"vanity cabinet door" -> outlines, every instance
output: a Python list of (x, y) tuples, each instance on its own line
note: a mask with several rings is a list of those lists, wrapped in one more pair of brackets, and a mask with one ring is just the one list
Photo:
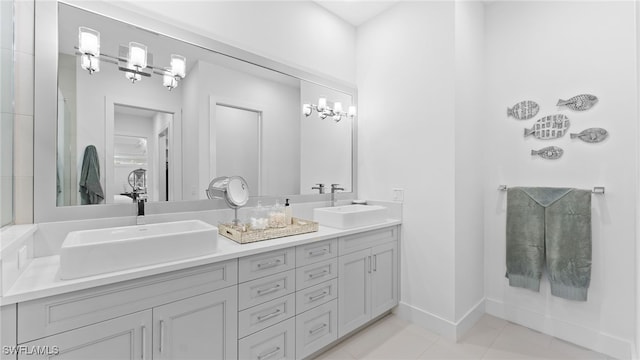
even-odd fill
[(228, 288), (185, 299), (154, 308), (153, 312), (154, 326), (153, 359), (237, 359), (237, 286)]
[(371, 298), (372, 308), (372, 317), (376, 317), (398, 304), (398, 283), (397, 242), (387, 244), (378, 246), (372, 248), (372, 255), (371, 288), (372, 294)]
[(339, 323), (338, 329), (340, 338), (341, 337), (353, 330), (364, 324), (371, 319), (371, 303), (370, 299), (371, 289), (371, 278), (370, 274), (371, 268), (371, 249), (365, 249), (339, 257), (338, 267), (339, 279), (338, 303)]
[(45, 359), (56, 358), (86, 360), (97, 359), (147, 359), (152, 360), (151, 347), (152, 310), (143, 311), (105, 321), (23, 344), (23, 348), (18, 349), (18, 359)]

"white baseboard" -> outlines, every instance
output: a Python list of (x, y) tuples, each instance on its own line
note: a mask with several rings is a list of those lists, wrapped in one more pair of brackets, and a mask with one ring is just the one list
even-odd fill
[(559, 319), (550, 317), (548, 315), (535, 312), (497, 300), (486, 298), (484, 303), (486, 313), (532, 329), (546, 334), (613, 357), (619, 359), (631, 359), (634, 353), (634, 346), (632, 342), (603, 332)]
[(394, 309), (394, 313), (402, 319), (410, 322), (437, 333), (446, 338), (455, 341), (459, 340), (480, 318), (485, 312), (485, 303), (483, 299), (466, 313), (461, 319), (456, 322), (449, 321), (437, 315), (425, 311), (403, 302), (400, 302), (398, 306)]

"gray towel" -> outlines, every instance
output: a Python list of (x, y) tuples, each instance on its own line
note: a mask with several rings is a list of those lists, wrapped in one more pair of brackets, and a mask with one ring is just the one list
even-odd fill
[(104, 194), (100, 182), (100, 167), (96, 148), (92, 144), (86, 147), (84, 154), (80, 179), (79, 183), (81, 196), (81, 204), (99, 204), (104, 198)]
[(541, 275), (545, 261), (553, 295), (573, 300), (586, 301), (590, 279), (591, 261), (591, 192), (587, 190), (560, 188), (509, 188), (507, 195), (507, 275), (511, 286), (522, 287), (538, 291)]

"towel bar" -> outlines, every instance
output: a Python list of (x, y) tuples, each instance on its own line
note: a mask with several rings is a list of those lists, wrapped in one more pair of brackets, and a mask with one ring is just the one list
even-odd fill
[[(595, 186), (597, 187), (593, 187), (592, 192), (594, 194), (605, 194), (605, 187), (603, 186)], [(498, 188), (499, 191), (507, 191), (508, 187), (507, 185), (499, 185)]]

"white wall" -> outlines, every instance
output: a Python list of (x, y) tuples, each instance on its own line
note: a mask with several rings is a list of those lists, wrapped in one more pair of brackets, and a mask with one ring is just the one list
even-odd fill
[[(487, 311), (589, 348), (622, 358), (629, 358), (629, 344), (635, 338), (636, 284), (635, 264), (636, 180), (638, 118), (635, 11), (634, 2), (519, 2), (492, 2), (486, 4), (485, 32), (486, 40), (485, 72), (487, 101), (483, 136), (487, 155), (485, 169), (485, 290), (487, 298)], [(509, 287), (505, 276), (505, 194), (495, 190), (500, 183), (515, 186), (551, 186), (589, 188), (598, 185), (606, 186), (606, 196), (592, 196), (593, 260), (591, 284), (586, 302), (569, 301), (550, 295), (548, 282), (543, 280), (540, 293)], [(523, 137), (523, 129), (534, 121), (518, 121), (505, 116), (506, 108), (522, 100), (536, 100), (541, 106), (540, 116), (559, 112), (570, 117), (572, 123), (570, 132), (579, 132), (590, 127), (603, 127), (609, 131), (610, 138), (601, 144), (589, 144), (567, 137), (549, 142)], [(599, 103), (589, 111), (579, 112), (556, 108), (556, 101), (582, 93), (590, 93), (599, 97)], [(561, 146), (565, 151), (564, 156), (556, 162), (530, 156), (530, 150), (544, 147), (550, 145)]]
[(455, 9), (455, 176), (455, 321), (460, 321), (469, 311), (476, 310), (482, 312), (481, 302), (484, 297), (483, 220), (483, 179), (484, 141), (482, 134), (486, 122), (482, 115), (484, 110), (484, 73), (483, 69), (484, 45), (484, 8), (482, 3), (474, 1), (457, 1)]
[(355, 30), (353, 26), (343, 21), (315, 3), (306, 1), (181, 1), (178, 7), (174, 1), (141, 1), (127, 0), (116, 4), (132, 11), (138, 11), (198, 33), (285, 64), (325, 74), (355, 84)]
[(359, 94), (358, 141), (358, 174), (359, 198), (391, 200), (392, 188), (405, 189), (401, 250), (401, 305), (431, 328), (444, 331), (455, 321), (454, 239), (455, 153), (454, 98), (455, 66), (454, 31), (454, 2), (401, 2), (358, 28), (357, 47), (357, 82)]
[(215, 118), (212, 118), (210, 100), (218, 101), (224, 104), (261, 111), (263, 116), (261, 145), (262, 163), (262, 195), (294, 194), (299, 191), (300, 171), (300, 91), (298, 82), (292, 83), (279, 82), (205, 62), (200, 61), (193, 67), (192, 74), (198, 74), (185, 80), (184, 122), (185, 136), (191, 149), (185, 149), (184, 155), (185, 173), (183, 178), (188, 179), (189, 183), (185, 188), (187, 200), (205, 198), (204, 191), (213, 177), (234, 175), (217, 173), (215, 159), (219, 150), (230, 156), (234, 154), (217, 148), (215, 141)]

